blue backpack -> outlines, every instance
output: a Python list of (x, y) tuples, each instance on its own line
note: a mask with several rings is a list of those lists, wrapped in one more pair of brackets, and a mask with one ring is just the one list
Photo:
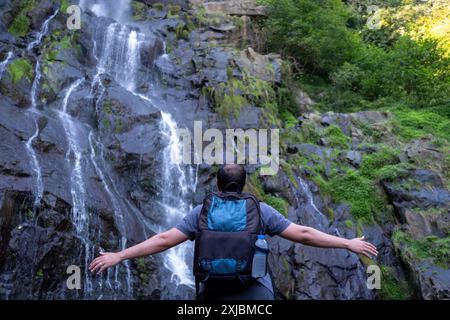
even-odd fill
[(194, 272), (197, 290), (200, 283), (214, 283), (240, 280), (244, 284), (254, 280), (251, 275), (253, 256), (255, 252), (255, 244), (258, 234), (265, 234), (265, 229), (261, 215), (259, 200), (254, 195), (247, 193), (224, 192), (210, 193), (204, 200), (202, 209), (199, 218), (199, 231), (196, 235), (195, 240), (194, 263)]

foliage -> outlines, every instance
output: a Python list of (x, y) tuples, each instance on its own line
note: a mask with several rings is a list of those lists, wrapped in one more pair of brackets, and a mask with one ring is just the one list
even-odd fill
[(450, 236), (448, 236), (441, 238), (434, 236), (428, 236), (420, 240), (412, 239), (407, 233), (400, 231), (396, 231), (392, 237), (395, 244), (402, 247), (402, 254), (406, 255), (414, 259), (426, 260), (443, 268), (448, 269), (450, 266)]
[[(268, 17), (264, 23), (268, 50), (281, 52), (285, 58), (294, 60), (298, 70), (303, 73), (302, 77), (317, 76), (324, 81), (317, 89), (317, 95), (312, 95), (324, 108), (338, 111), (357, 110), (382, 107), (389, 103), (401, 101), (411, 107), (448, 106), (450, 93), (450, 42), (446, 36), (450, 31), (450, 27), (441, 11), (450, 10), (442, 5), (433, 5), (431, 11), (418, 4), (421, 9), (416, 11), (415, 15), (399, 17), (393, 7), (383, 11), (383, 26), (381, 30), (368, 30), (365, 24), (353, 21), (368, 19), (364, 14), (338, 0), (266, 0), (262, 2), (268, 6)], [(373, 4), (363, 1), (350, 1), (357, 7)], [(392, 3), (383, 1), (384, 5), (398, 6), (405, 4), (401, 2)], [(420, 27), (429, 23), (433, 27)], [(433, 36), (439, 32), (443, 36)]]
[(30, 61), (24, 58), (20, 58), (11, 62), (8, 67), (8, 71), (11, 77), (13, 84), (15, 84), (23, 78), (25, 77), (28, 81), (32, 81), (34, 75), (34, 71)]
[(349, 30), (346, 26), (347, 21), (351, 15), (351, 11), (339, 0), (268, 0), (263, 2), (269, 9), (265, 28), (269, 49), (282, 52), (286, 56), (294, 57), (298, 63), (315, 73), (322, 74), (327, 74), (335, 70), (346, 61), (351, 61), (357, 53), (354, 49), (358, 47), (360, 41), (355, 33)]
[(389, 109), (394, 115), (395, 133), (401, 137), (408, 140), (422, 137), (428, 134), (433, 134), (433, 135), (450, 141), (450, 118), (448, 113), (450, 108), (449, 107), (435, 108), (431, 108), (415, 110), (402, 106), (396, 106)]
[(252, 76), (244, 71), (242, 79), (238, 79), (232, 76), (226, 83), (220, 83), (217, 87), (208, 87), (206, 94), (212, 98), (215, 110), (223, 119), (229, 119), (231, 114), (237, 119), (243, 107), (247, 106), (251, 104), (269, 110), (271, 115), (276, 117), (278, 112), (276, 103), (272, 102), (276, 99), (276, 92), (270, 83)]
[(281, 197), (277, 197), (273, 195), (265, 193), (259, 179), (260, 176), (258, 170), (249, 176), (249, 180), (246, 184), (246, 191), (252, 193), (260, 200), (271, 206), (286, 217), (288, 213), (288, 204), (287, 200)]
[(341, 128), (335, 125), (331, 125), (325, 129), (324, 134), (325, 137), (328, 138), (330, 146), (335, 147), (347, 148), (349, 144), (352, 140), (342, 132)]
[(23, 37), (29, 32), (30, 24), (30, 20), (26, 15), (38, 5), (37, 1), (33, 0), (22, 0), (19, 6), (19, 10), (16, 14), (14, 19), (8, 28), (8, 32), (17, 37)]
[(354, 217), (364, 220), (366, 222), (371, 222), (374, 213), (383, 211), (384, 206), (384, 199), (374, 184), (372, 180), (361, 175), (358, 171), (350, 169), (344, 174), (338, 174), (333, 176), (327, 181), (322, 180), (322, 185), (319, 185), (324, 192), (331, 195), (331, 196), (336, 202), (345, 203), (351, 206), (351, 212)]
[(379, 292), (379, 298), (386, 300), (403, 300), (410, 299), (412, 294), (411, 289), (408, 284), (405, 280), (398, 280), (395, 276), (393, 269), (391, 267), (384, 265), (380, 265), (381, 275), (381, 288)]
[(143, 3), (135, 0), (131, 2), (131, 6), (133, 19), (139, 21), (143, 21), (147, 19), (147, 6)]

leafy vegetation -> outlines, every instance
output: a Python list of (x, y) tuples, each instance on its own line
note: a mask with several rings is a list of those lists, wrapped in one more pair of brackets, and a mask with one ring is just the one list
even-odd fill
[(17, 37), (23, 37), (29, 32), (30, 24), (30, 20), (27, 15), (27, 14), (37, 6), (38, 2), (34, 0), (21, 0), (18, 11), (15, 16), (14, 20), (11, 23), (8, 29), (8, 32)]
[(34, 71), (30, 61), (24, 58), (18, 58), (20, 59), (16, 59), (10, 63), (8, 67), (8, 71), (12, 79), (12, 82), (15, 84), (19, 81), (24, 78), (31, 82), (33, 78), (34, 74)]
[(147, 19), (147, 7), (144, 3), (137, 1), (132, 1), (131, 4), (132, 13), (133, 19), (139, 21), (143, 21)]
[(432, 263), (446, 269), (450, 268), (450, 236), (442, 238), (434, 236), (428, 236), (419, 240), (413, 239), (406, 233), (402, 231), (396, 231), (393, 235), (393, 240), (395, 244), (401, 246), (402, 255), (406, 255), (413, 259), (427, 260)]
[(398, 280), (395, 276), (392, 268), (384, 265), (380, 265), (381, 273), (381, 288), (379, 294), (379, 298), (385, 300), (403, 300), (410, 299), (412, 295), (412, 291), (408, 284), (405, 280)]
[(246, 188), (246, 191), (253, 193), (257, 198), (266, 203), (274, 208), (282, 214), (287, 217), (288, 213), (288, 204), (287, 200), (281, 197), (277, 197), (273, 195), (265, 193), (261, 184), (259, 180), (260, 177), (259, 172), (254, 172), (256, 173), (251, 174), (245, 188)]
[[(450, 27), (444, 15), (449, 9), (441, 4), (425, 10), (424, 5), (413, 14), (406, 13), (414, 8), (409, 1), (397, 1), (393, 10), (391, 1), (379, 1), (375, 4), (392, 8), (382, 11), (383, 20), (380, 29), (371, 29), (366, 26), (367, 15), (355, 9), (372, 4), (365, 1), (352, 1), (353, 7), (339, 0), (264, 0), (260, 1), (268, 7), (268, 17), (264, 24), (268, 50), (281, 52), (285, 58), (292, 60), (299, 74), (298, 80), (315, 88), (320, 95), (310, 92), (324, 108), (336, 110), (349, 110), (375, 108), (398, 102), (409, 107), (419, 108), (439, 106), (443, 109), (448, 109), (450, 90), (450, 63), (448, 37)], [(406, 10), (397, 13), (398, 6)]]

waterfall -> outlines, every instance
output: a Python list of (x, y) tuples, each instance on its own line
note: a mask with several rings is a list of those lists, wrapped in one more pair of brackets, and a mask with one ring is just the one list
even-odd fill
[[(36, 128), (34, 133), (27, 141), (25, 145), (31, 161), (31, 165), (36, 181), (36, 188), (34, 206), (35, 210), (40, 204), (41, 200), (43, 196), (44, 189), (42, 177), (42, 173), (40, 165), (35, 151), (33, 145), (34, 140), (38, 137), (39, 133), (39, 128), (37, 120), (33, 118)], [(37, 99), (39, 83), (41, 76), (40, 63), (36, 58), (35, 77), (32, 84), (31, 95), (31, 108), (30, 112), (33, 116), (39, 116), (37, 109)]]
[(84, 255), (85, 271), (84, 296), (87, 297), (92, 293), (93, 288), (91, 275), (88, 269), (88, 265), (92, 259), (93, 255), (89, 241), (89, 216), (85, 204), (86, 192), (85, 183), (83, 177), (83, 151), (79, 144), (79, 131), (74, 119), (68, 114), (67, 109), (71, 94), (84, 82), (84, 79), (79, 79), (72, 83), (66, 91), (63, 101), (62, 108), (58, 113), (66, 134), (68, 146), (68, 150), (66, 154), (66, 161), (70, 164), (73, 155), (73, 165), (70, 174), (70, 186), (72, 198), (72, 221), (75, 226), (77, 234), (84, 244), (85, 248), (85, 257)]
[(303, 193), (306, 197), (309, 205), (313, 208), (315, 212), (319, 214), (321, 216), (325, 217), (325, 216), (317, 207), (314, 202), (314, 201), (311, 190), (310, 189), (307, 183), (303, 179), (299, 177), (298, 179), (300, 187), (302, 188)]
[[(131, 93), (141, 98), (153, 106), (157, 107), (149, 97), (136, 92), (139, 68), (141, 63), (140, 56), (141, 47), (145, 39), (145, 35), (124, 24), (130, 7), (130, 1), (126, 0), (116, 2), (112, 4), (100, 1), (81, 1), (80, 6), (84, 9), (89, 9), (99, 16), (109, 16), (117, 21), (108, 26), (101, 40), (100, 51), (97, 55), (97, 41), (94, 40), (95, 55), (97, 59), (97, 73), (94, 77), (91, 87), (91, 93), (97, 85), (101, 87), (102, 94), (104, 89), (100, 80), (100, 74), (109, 74), (114, 80)], [(161, 174), (162, 185), (160, 206), (165, 210), (166, 218), (166, 224), (156, 231), (161, 231), (179, 221), (188, 212), (192, 209), (186, 200), (188, 193), (194, 191), (197, 183), (196, 172), (191, 168), (182, 168), (176, 158), (181, 155), (181, 145), (176, 130), (177, 126), (171, 115), (162, 111), (161, 133), (167, 144), (163, 151), (163, 162)], [(172, 281), (177, 285), (186, 285), (193, 288), (194, 284), (192, 272), (187, 263), (189, 255), (192, 251), (192, 244), (187, 243), (172, 249), (164, 254), (164, 265), (172, 274)], [(162, 58), (169, 59), (165, 45)], [(134, 209), (127, 199), (123, 199), (129, 204), (130, 210)], [(121, 8), (121, 11), (112, 11), (113, 8)], [(164, 111), (164, 107), (159, 109)]]
[(7, 54), (6, 58), (0, 64), (0, 79), (1, 79), (6, 68), (9, 62), (13, 55), (13, 52), (11, 51), (10, 50)]
[[(328, 219), (317, 207), (314, 201), (312, 193), (309, 186), (305, 180), (304, 180), (300, 177), (298, 177), (299, 186), (300, 186), (302, 190), (304, 195), (305, 195), (309, 205), (321, 218), (322, 220), (327, 221), (328, 221)], [(336, 235), (341, 236), (339, 230), (335, 227), (333, 227), (332, 231), (334, 231)]]
[(49, 18), (45, 20), (42, 26), (40, 31), (36, 34), (36, 36), (35, 40), (29, 43), (27, 47), (27, 51), (29, 51), (33, 49), (34, 47), (38, 46), (41, 42), (43, 37), (47, 34), (48, 30), (48, 26), (51, 20), (53, 20), (58, 13), (59, 11), (59, 9), (57, 9)]
[[(172, 225), (182, 219), (184, 215), (193, 208), (184, 200), (188, 192), (195, 192), (195, 182), (189, 187), (188, 183), (192, 183), (192, 168), (186, 171), (180, 164), (182, 148), (182, 144), (176, 131), (176, 124), (171, 115), (162, 111), (161, 132), (167, 141), (167, 145), (163, 152), (162, 189), (162, 197), (161, 204), (166, 212), (167, 224)], [(172, 281), (179, 285), (181, 284), (193, 287), (194, 283), (192, 272), (186, 262), (189, 255), (192, 251), (192, 245), (189, 243), (185, 243), (169, 250), (164, 257), (164, 264), (166, 268), (172, 272)]]
[(31, 99), (32, 109), (35, 110), (37, 109), (37, 101), (39, 85), (41, 77), (41, 71), (40, 64), (38, 59), (36, 59), (35, 76), (32, 86), (31, 93)]
[(114, 77), (117, 82), (129, 91), (134, 92), (136, 85), (136, 76), (140, 62), (140, 46), (146, 35), (139, 33), (135, 30), (131, 30), (128, 26), (117, 23), (112, 23), (108, 27), (104, 36), (102, 53), (99, 64), (98, 69), (100, 73), (107, 73)]
[[(97, 141), (94, 141), (94, 135), (93, 130), (91, 130), (88, 137), (90, 147), (91, 155), (91, 161), (94, 166), (95, 170), (97, 174), (100, 179), (104, 189), (107, 193), (112, 205), (116, 219), (116, 224), (123, 230), (120, 230), (122, 235), (120, 242), (120, 246), (121, 250), (125, 249), (127, 243), (124, 217), (122, 213), (122, 208), (117, 198), (114, 194), (107, 182), (106, 177), (97, 161), (96, 148), (99, 144)], [(125, 268), (126, 275), (127, 289), (127, 293), (130, 298), (132, 295), (132, 282), (130, 266), (128, 261), (125, 261), (123, 264)], [(120, 265), (117, 265), (115, 270), (116, 274), (116, 280), (119, 271)]]

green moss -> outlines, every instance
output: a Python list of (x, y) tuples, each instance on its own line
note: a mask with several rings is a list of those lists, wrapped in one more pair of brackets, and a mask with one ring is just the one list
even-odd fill
[(245, 191), (253, 194), (260, 200), (266, 203), (274, 208), (286, 217), (288, 213), (288, 203), (286, 199), (268, 194), (265, 193), (261, 184), (259, 180), (259, 172), (257, 171), (250, 175), (248, 181), (246, 185)]
[(347, 228), (349, 229), (353, 229), (354, 227), (353, 221), (351, 220), (346, 220), (344, 223)]
[(175, 34), (177, 39), (189, 40), (190, 31), (186, 25), (182, 23), (181, 23), (177, 25), (175, 29)]
[(137, 1), (132, 1), (131, 3), (132, 15), (134, 20), (139, 21), (143, 21), (147, 19), (147, 7), (144, 3)]
[(212, 101), (215, 111), (224, 119), (228, 121), (231, 115), (237, 119), (243, 107), (250, 105), (254, 105), (264, 109), (265, 114), (271, 124), (278, 121), (278, 106), (276, 103), (276, 93), (270, 83), (252, 76), (244, 71), (242, 79), (238, 79), (233, 77), (229, 78), (227, 83), (221, 83), (215, 87), (207, 87), (204, 94), (208, 96)]
[(385, 208), (384, 199), (374, 184), (373, 181), (363, 176), (358, 172), (354, 170), (348, 170), (345, 174), (341, 174), (331, 177), (329, 181), (323, 181), (323, 185), (320, 186), (322, 191), (330, 195), (337, 202), (348, 204), (351, 208), (351, 214), (355, 217), (363, 220), (366, 222), (371, 222), (373, 216), (376, 212), (380, 212)]
[(38, 2), (34, 0), (22, 0), (19, 7), (19, 11), (16, 14), (14, 19), (10, 25), (9, 24), (8, 32), (17, 37), (23, 37), (29, 32), (30, 26), (30, 21), (27, 14), (37, 6)]
[(23, 37), (28, 33), (30, 26), (30, 22), (29, 18), (24, 15), (18, 15), (13, 21), (9, 27), (8, 32), (17, 37)]
[(116, 134), (120, 134), (123, 133), (123, 124), (121, 120), (119, 120), (121, 119), (117, 120), (115, 126), (115, 130)]
[(282, 198), (269, 195), (265, 194), (267, 195), (264, 195), (262, 200), (266, 203), (274, 208), (286, 217), (287, 217), (288, 213), (288, 204), (286, 200)]
[(317, 144), (320, 138), (320, 134), (317, 129), (316, 125), (312, 122), (306, 122), (301, 125), (300, 136), (300, 141), (304, 143)]
[(39, 269), (36, 273), (36, 277), (41, 278), (43, 278), (44, 275), (42, 269)]
[(67, 36), (67, 35), (63, 37), (59, 42), (60, 45), (62, 49), (67, 49), (71, 47), (72, 45), (72, 40), (71, 36)]
[(284, 127), (288, 129), (296, 126), (298, 122), (296, 117), (291, 113), (288, 111), (284, 111), (281, 115), (281, 120), (283, 121), (284, 125)]
[(403, 300), (410, 299), (412, 295), (412, 291), (407, 282), (403, 280), (398, 280), (395, 276), (392, 268), (384, 265), (379, 265), (381, 272), (381, 288), (379, 292), (379, 298), (386, 300)]
[(401, 167), (397, 166), (400, 162), (399, 155), (401, 150), (394, 149), (386, 146), (382, 146), (377, 152), (370, 154), (364, 155), (361, 165), (361, 174), (368, 178), (395, 178), (401, 172)]
[(164, 4), (159, 2), (160, 3), (156, 3), (152, 4), (152, 7), (157, 10), (161, 11), (164, 10)]
[(450, 267), (450, 236), (448, 236), (441, 238), (434, 236), (428, 236), (419, 240), (412, 239), (409, 235), (401, 231), (395, 231), (392, 237), (394, 243), (402, 248), (401, 254), (416, 260), (426, 260), (442, 268), (447, 269)]
[(67, 13), (67, 10), (70, 5), (71, 5), (69, 1), (70, 0), (60, 0), (60, 9), (63, 13)]
[(341, 128), (335, 125), (330, 125), (332, 126), (327, 127), (324, 132), (324, 136), (328, 139), (329, 143), (330, 146), (335, 147), (340, 147), (344, 149), (348, 148), (349, 145), (351, 141), (351, 139), (342, 132)]
[(417, 110), (412, 110), (411, 108), (403, 107), (395, 107), (390, 110), (394, 115), (394, 132), (401, 137), (407, 140), (423, 137), (427, 134), (432, 134), (437, 137), (443, 138), (450, 142), (450, 118), (448, 114), (448, 105), (447, 107), (437, 108), (432, 108)]
[(105, 129), (109, 129), (111, 125), (111, 123), (109, 119), (106, 118), (102, 120), (104, 121), (102, 122)]
[(112, 106), (112, 101), (110, 100), (105, 100), (103, 104), (103, 109), (106, 114), (111, 115), (113, 113)]
[(181, 7), (179, 5), (169, 4), (167, 8), (168, 8), (168, 17), (170, 18), (174, 18), (178, 17), (181, 11)]
[(34, 75), (34, 71), (30, 61), (24, 58), (19, 58), (10, 63), (8, 67), (8, 71), (12, 79), (12, 82), (15, 84), (23, 78), (25, 77), (28, 81), (32, 81)]

